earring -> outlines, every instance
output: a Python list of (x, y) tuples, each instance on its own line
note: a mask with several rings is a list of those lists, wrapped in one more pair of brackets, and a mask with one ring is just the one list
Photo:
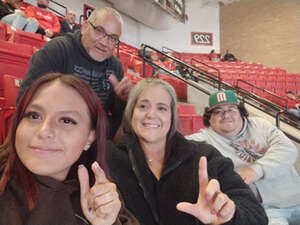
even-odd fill
[(86, 144), (84, 148), (82, 149), (85, 151), (87, 151), (90, 147), (91, 145), (90, 144)]

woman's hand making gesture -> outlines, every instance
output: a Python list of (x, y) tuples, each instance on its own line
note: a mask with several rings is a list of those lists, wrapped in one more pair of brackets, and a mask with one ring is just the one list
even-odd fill
[(118, 193), (116, 189), (116, 185), (108, 180), (105, 175), (104, 171), (102, 170), (97, 162), (92, 163), (92, 169), (94, 173), (95, 177), (95, 184), (90, 188), (89, 181), (89, 177), (87, 169), (83, 165), (79, 166), (78, 171), (78, 175), (80, 184), (81, 198), (81, 204), (82, 210), (85, 216), (89, 221), (92, 225), (108, 225), (113, 224), (116, 220), (120, 210), (121, 204)]
[(208, 180), (207, 166), (207, 162), (206, 157), (201, 157), (199, 161), (199, 194), (197, 202), (194, 204), (186, 202), (182, 202), (177, 204), (177, 208), (178, 210), (194, 216), (199, 219), (202, 223), (207, 224), (222, 224), (227, 222), (232, 219), (236, 209), (235, 204), (225, 193), (221, 192), (219, 181), (215, 179)]

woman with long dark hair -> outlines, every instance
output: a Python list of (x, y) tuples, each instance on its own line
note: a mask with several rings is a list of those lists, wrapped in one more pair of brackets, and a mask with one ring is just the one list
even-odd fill
[[(96, 94), (84, 81), (72, 75), (65, 75), (57, 73), (52, 73), (41, 77), (33, 83), (22, 97), (17, 106), (10, 132), (5, 142), (0, 148), (0, 225), (17, 225), (24, 224), (28, 225), (79, 224), (91, 224), (95, 225), (110, 224), (121, 224), (119, 212), (121, 205), (115, 184), (110, 181), (105, 174), (106, 168), (104, 160), (106, 141), (106, 130), (107, 126), (106, 115)], [(121, 219), (124, 224), (135, 224), (130, 214), (125, 211)]]

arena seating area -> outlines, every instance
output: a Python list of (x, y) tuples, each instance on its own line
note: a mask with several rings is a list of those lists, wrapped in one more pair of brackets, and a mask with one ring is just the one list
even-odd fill
[[(300, 93), (300, 74), (289, 74), (284, 69), (278, 68), (267, 68), (258, 63), (252, 63), (240, 61), (236, 62), (218, 62), (210, 61), (207, 54), (183, 53), (176, 53), (175, 57), (191, 65), (217, 77), (221, 80), (229, 84), (266, 98), (284, 108), (286, 107), (286, 101), (281, 101), (261, 90), (267, 90), (274, 94), (285, 98), (286, 91), (290, 90), (296, 93)], [(0, 143), (2, 143), (6, 134), (9, 121), (14, 110), (18, 87), (29, 66), (29, 60), (33, 53), (43, 46), (48, 40), (39, 34), (34, 34), (15, 29), (0, 22), (0, 81)], [(119, 57), (122, 62), (126, 76), (135, 84), (145, 77), (151, 77), (154, 69), (151, 65), (145, 64), (145, 75), (143, 75), (143, 61), (138, 55), (138, 49), (125, 43), (120, 43), (119, 50)], [(180, 124), (179, 129), (184, 135), (193, 133), (204, 127), (201, 115), (197, 115), (193, 106), (188, 104), (183, 103), (179, 105), (178, 111), (180, 119)], [(170, 83), (176, 91), (179, 99), (185, 102), (187, 98), (187, 84), (179, 79), (166, 75), (158, 73), (158, 77)], [(165, 65), (169, 70), (174, 71), (175, 67), (174, 63), (167, 62)]]
[[(286, 108), (286, 101), (282, 100), (286, 98), (286, 91), (292, 91), (295, 93), (300, 93), (300, 74), (287, 73), (287, 71), (281, 68), (273, 68), (265, 67), (259, 63), (254, 63), (239, 61), (235, 62), (211, 61), (208, 58), (208, 54), (184, 53), (174, 54), (174, 56), (187, 63), (208, 73), (220, 78), (223, 81), (229, 84), (229, 85), (238, 87), (252, 93), (256, 94), (261, 97), (265, 98), (282, 107), (282, 108)], [(137, 55), (137, 49), (129, 45), (122, 43), (120, 46), (120, 58), (123, 64), (126, 73), (130, 68), (137, 73), (142, 75), (142, 61)], [(179, 99), (186, 99), (186, 84), (183, 82), (169, 76), (160, 74), (157, 76), (171, 83), (176, 90)], [(151, 76), (153, 68), (146, 63), (146, 70), (145, 77)], [(169, 70), (174, 71), (174, 63), (167, 66)], [(277, 99), (276, 96), (282, 97)], [(175, 84), (179, 81), (179, 84)], [(268, 92), (262, 91), (267, 90)]]
[[(259, 95), (261, 95), (260, 89), (264, 89), (276, 94), (282, 97), (285, 97), (288, 90), (298, 93), (300, 90), (300, 74), (295, 74), (287, 73), (286, 70), (279, 68), (267, 68), (262, 65), (258, 63), (249, 63), (240, 61), (236, 62), (215, 62), (204, 60), (204, 61), (209, 67), (203, 64), (197, 63), (193, 65), (199, 68), (212, 74), (216, 76), (220, 75), (221, 79), (230, 84), (245, 89), (250, 92), (253, 92)], [(281, 104), (282, 108), (286, 106)], [(242, 82), (237, 80), (241, 80), (245, 82)], [(215, 69), (210, 68), (214, 67)]]

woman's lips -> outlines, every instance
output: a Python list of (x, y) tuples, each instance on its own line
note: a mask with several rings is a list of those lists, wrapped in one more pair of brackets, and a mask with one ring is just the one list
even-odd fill
[(30, 148), (35, 151), (38, 152), (51, 153), (55, 153), (61, 151), (60, 149), (54, 148), (45, 147), (39, 146), (31, 146)]

